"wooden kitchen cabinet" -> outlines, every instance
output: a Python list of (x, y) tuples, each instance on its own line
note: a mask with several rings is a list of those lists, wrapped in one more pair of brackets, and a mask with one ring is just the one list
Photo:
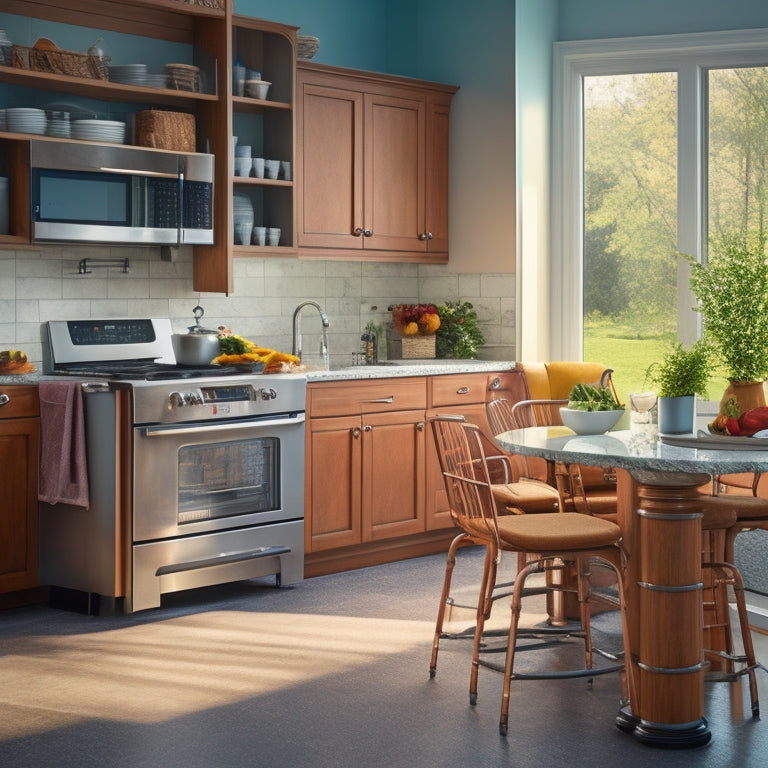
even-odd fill
[(425, 435), (426, 380), (422, 377), (349, 382), (309, 383), (308, 404), (305, 515), (305, 550), (310, 553), (397, 538), (424, 531), (426, 450)]
[(40, 439), (39, 403), (36, 385), (0, 386), (0, 415), (0, 464), (3, 468), (2, 504), (0, 504), (0, 594), (37, 587), (38, 557), (37, 520), (38, 470)]
[[(143, 47), (173, 44), (171, 60), (178, 60), (179, 45), (189, 48), (189, 59), (202, 68), (204, 87), (197, 91), (145, 87), (0, 65), (0, 81), (4, 95), (0, 106), (43, 106), (60, 95), (63, 102), (70, 96), (83, 97), (104, 103), (104, 110), (133, 112), (149, 108), (177, 110), (195, 114), (197, 151), (214, 154), (214, 244), (193, 247), (193, 288), (197, 291), (231, 293), (233, 289), (233, 256), (295, 255), (295, 199), (292, 180), (234, 179), (231, 139), (239, 130), (257, 151), (272, 159), (294, 161), (294, 109), (296, 27), (233, 15), (231, 0), (218, 3), (187, 0), (82, 0), (74, 5), (70, 0), (0, 0), (0, 27), (4, 12), (83, 28), (83, 38), (93, 42), (106, 31), (136, 36), (136, 59), (140, 62)], [(29, 135), (0, 131), (0, 175), (9, 177), (11, 227), (9, 235), (0, 235), (0, 246), (28, 248), (31, 244), (29, 189)], [(249, 195), (255, 211), (255, 223), (282, 229), (279, 247), (233, 246), (233, 190)], [(273, 83), (268, 99), (263, 101), (232, 95), (232, 63), (235, 56)], [(37, 140), (67, 143), (70, 139), (33, 136)], [(24, 40), (16, 44), (31, 45), (35, 40)]]
[(454, 87), (300, 62), (297, 69), (297, 174), (299, 189), (297, 204), (298, 229), (297, 240), (302, 256), (444, 263), (448, 260), (448, 118)]

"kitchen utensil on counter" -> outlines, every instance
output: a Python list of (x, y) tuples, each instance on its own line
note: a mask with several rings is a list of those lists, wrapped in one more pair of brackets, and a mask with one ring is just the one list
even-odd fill
[(206, 329), (201, 326), (200, 322), (205, 310), (198, 304), (193, 310), (195, 318), (195, 324), (190, 326), (187, 334), (172, 334), (171, 338), (174, 354), (177, 364), (193, 366), (209, 365), (213, 359), (219, 355), (220, 348), (217, 330)]

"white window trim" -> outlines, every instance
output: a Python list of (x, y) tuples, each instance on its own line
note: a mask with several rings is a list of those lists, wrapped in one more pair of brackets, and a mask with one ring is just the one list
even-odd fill
[[(582, 322), (583, 209), (582, 182), (583, 172), (582, 77), (586, 75), (630, 74), (638, 72), (677, 71), (680, 96), (678, 110), (678, 250), (700, 259), (702, 255), (704, 225), (703, 216), (704, 186), (701, 151), (704, 128), (701, 112), (702, 72), (712, 66), (768, 65), (768, 29), (626, 38), (555, 43), (553, 76), (552, 217), (552, 261), (550, 273), (550, 347), (552, 359), (583, 359)], [(687, 343), (697, 336), (697, 315), (687, 310), (680, 315), (681, 340)], [(692, 298), (688, 292), (677, 304), (682, 307), (692, 307)], [(679, 281), (682, 291), (687, 292), (687, 278)]]

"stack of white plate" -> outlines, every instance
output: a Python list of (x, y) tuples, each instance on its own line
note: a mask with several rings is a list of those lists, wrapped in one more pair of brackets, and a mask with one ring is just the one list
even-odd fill
[(239, 225), (244, 224), (252, 226), (254, 222), (254, 213), (251, 199), (246, 194), (236, 193), (233, 196), (233, 216), (235, 231)]
[(146, 79), (148, 73), (146, 64), (128, 64), (124, 65), (115, 65), (109, 66), (109, 78), (111, 82), (134, 85), (145, 85)]
[(71, 135), (70, 117), (68, 112), (53, 111), (49, 113), (46, 135), (62, 138), (69, 138)]
[(80, 140), (97, 141), (123, 144), (125, 140), (125, 123), (119, 121), (97, 120), (76, 120), (72, 123), (71, 132), (72, 138)]
[(44, 110), (33, 108), (7, 108), (6, 112), (7, 126), (9, 131), (13, 132), (35, 134), (45, 134), (47, 126), (47, 117)]

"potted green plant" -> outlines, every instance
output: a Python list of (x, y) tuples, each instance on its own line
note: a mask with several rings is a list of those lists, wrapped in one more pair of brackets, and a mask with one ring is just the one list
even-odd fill
[(454, 359), (477, 359), (479, 349), (485, 341), (478, 324), (478, 316), (471, 303), (466, 302), (447, 302), (437, 305), (436, 309), (440, 320), (440, 325), (436, 333), (436, 357)]
[(765, 235), (755, 236), (727, 235), (712, 243), (707, 263), (702, 265), (687, 255), (691, 268), (690, 286), (698, 302), (695, 308), (703, 315), (705, 334), (711, 339), (719, 361), (724, 366), (730, 385), (723, 396), (721, 406), (734, 396), (743, 411), (766, 403), (764, 382), (768, 376), (768, 261), (766, 257), (766, 239)]
[(659, 414), (659, 432), (678, 434), (693, 432), (695, 396), (707, 397), (706, 387), (713, 368), (712, 351), (707, 339), (700, 339), (687, 349), (681, 343), (675, 343), (662, 359), (651, 364), (646, 372), (646, 376), (657, 389)]

